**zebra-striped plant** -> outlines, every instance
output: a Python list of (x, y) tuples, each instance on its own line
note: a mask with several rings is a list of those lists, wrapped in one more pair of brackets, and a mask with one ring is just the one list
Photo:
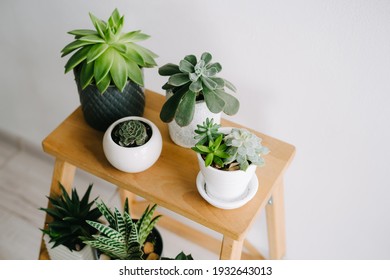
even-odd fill
[(95, 202), (98, 208), (106, 219), (108, 223), (108, 225), (92, 221), (87, 221), (87, 223), (98, 230), (101, 234), (93, 235), (93, 239), (84, 240), (84, 243), (88, 244), (110, 257), (111, 259), (132, 260), (140, 260), (144, 259), (144, 254), (142, 248), (147, 238), (151, 233), (155, 225), (161, 216), (161, 214), (153, 218), (152, 217), (157, 205), (155, 205), (151, 208), (147, 207), (140, 219), (136, 221), (131, 218), (127, 198), (124, 205), (123, 215), (116, 207), (113, 213), (104, 202)]

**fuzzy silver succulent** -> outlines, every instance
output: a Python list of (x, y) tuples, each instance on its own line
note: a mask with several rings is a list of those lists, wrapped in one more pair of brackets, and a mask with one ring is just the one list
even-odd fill
[(225, 143), (228, 147), (226, 151), (230, 156), (225, 162), (227, 164), (231, 163), (235, 161), (239, 164), (239, 168), (244, 171), (248, 168), (250, 164), (254, 164), (260, 166), (264, 165), (264, 160), (261, 156), (269, 153), (269, 148), (262, 146), (262, 140), (254, 134), (245, 129), (241, 129), (233, 128), (231, 132), (225, 136)]
[(136, 146), (140, 146), (146, 143), (148, 139), (147, 130), (145, 124), (138, 120), (128, 120), (117, 125), (116, 129), (115, 129), (113, 134), (118, 140), (118, 144), (123, 147)]
[(162, 88), (173, 94), (164, 104), (161, 110), (160, 115), (161, 120), (168, 123), (174, 119), (179, 126), (187, 126), (193, 119), (196, 101), (204, 100), (209, 110), (213, 113), (218, 113), (223, 112), (230, 116), (236, 114), (239, 109), (239, 100), (225, 90), (228, 89), (235, 93), (236, 89), (235, 86), (227, 80), (216, 76), (221, 72), (222, 68), (221, 64), (217, 62), (215, 63), (211, 62), (212, 56), (209, 52), (204, 52), (199, 59), (194, 55), (187, 55), (180, 61), (179, 65), (169, 63), (159, 68), (159, 74), (162, 76), (169, 76), (168, 80)]

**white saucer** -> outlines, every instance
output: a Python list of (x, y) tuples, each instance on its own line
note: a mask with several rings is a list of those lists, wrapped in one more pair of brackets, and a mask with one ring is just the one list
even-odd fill
[(256, 193), (258, 189), (258, 179), (255, 173), (248, 185), (247, 189), (243, 195), (239, 199), (232, 201), (226, 201), (217, 199), (211, 196), (207, 192), (207, 187), (205, 183), (204, 178), (201, 172), (199, 172), (196, 179), (197, 188), (201, 196), (208, 202), (212, 205), (218, 208), (225, 209), (233, 209), (238, 208), (244, 205), (252, 199)]

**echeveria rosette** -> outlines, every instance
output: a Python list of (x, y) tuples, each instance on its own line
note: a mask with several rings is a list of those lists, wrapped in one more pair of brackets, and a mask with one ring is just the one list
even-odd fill
[(235, 93), (236, 89), (232, 83), (222, 78), (216, 76), (222, 69), (221, 63), (211, 63), (212, 56), (209, 52), (204, 52), (199, 60), (193, 55), (187, 55), (180, 61), (179, 65), (169, 63), (159, 68), (159, 74), (162, 76), (170, 76), (167, 82), (162, 88), (168, 91), (170, 91), (174, 94), (164, 103), (160, 115), (161, 120), (167, 123), (175, 119), (176, 123), (181, 126), (186, 126), (192, 121), (195, 109), (195, 104), (197, 99), (204, 99), (209, 110), (213, 113), (220, 113), (222, 111), (228, 115), (232, 115), (236, 114), (239, 108), (239, 102), (236, 97), (225, 91), (226, 87)]
[(108, 87), (113, 84), (122, 92), (128, 80), (129, 79), (141, 86), (144, 86), (143, 75), (141, 68), (149, 68), (157, 65), (154, 59), (158, 57), (156, 54), (135, 43), (147, 39), (151, 36), (145, 34), (138, 30), (126, 33), (122, 33), (124, 22), (124, 16), (120, 16), (116, 8), (112, 13), (107, 22), (100, 20), (92, 14), (89, 14), (95, 30), (83, 29), (73, 30), (67, 33), (74, 35), (75, 40), (66, 46), (61, 51), (62, 57), (75, 52), (69, 59), (65, 66), (65, 73), (77, 68), (80, 72), (80, 82), (83, 90), (90, 84), (95, 84), (101, 93), (104, 93)]
[(226, 151), (230, 156), (225, 162), (225, 165), (237, 160), (241, 170), (245, 171), (249, 166), (250, 164), (254, 164), (260, 166), (264, 165), (264, 160), (261, 156), (269, 153), (269, 148), (262, 146), (262, 140), (254, 134), (245, 129), (239, 129), (233, 128), (231, 133), (227, 134), (224, 139), (225, 143), (228, 147)]
[(135, 145), (138, 146), (144, 145), (148, 139), (147, 130), (145, 124), (140, 121), (136, 120), (130, 120), (121, 123), (117, 125), (114, 131), (114, 136), (118, 137), (118, 142), (120, 146), (126, 147)]
[(213, 141), (221, 134), (219, 131), (220, 125), (215, 123), (213, 119), (211, 119), (211, 121), (208, 117), (202, 124), (197, 124), (197, 129), (193, 132), (195, 132), (195, 137), (193, 138), (197, 140), (196, 146), (197, 145), (202, 145), (207, 142)]

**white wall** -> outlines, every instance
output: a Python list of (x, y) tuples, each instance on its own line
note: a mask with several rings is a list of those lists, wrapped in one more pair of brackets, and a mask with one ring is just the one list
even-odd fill
[[(241, 108), (233, 120), (293, 144), (297, 147), (296, 157), (286, 175), (287, 259), (390, 259), (390, 197), (389, 184), (390, 133), (389, 129), (390, 109), (390, 2), (383, 0), (306, 1), (206, 0), (196, 1), (182, 0), (118, 1), (92, 0), (42, 1), (1, 0), (0, 5), (0, 99), (0, 128), (27, 138), (38, 145), (45, 136), (79, 104), (73, 77), (62, 72), (67, 58), (60, 58), (60, 49), (72, 39), (66, 32), (72, 29), (92, 27), (88, 17), (88, 11), (106, 19), (116, 6), (126, 17), (127, 29), (141, 29), (152, 37), (143, 44), (160, 55), (157, 63), (178, 62), (184, 55), (192, 53), (199, 55), (204, 51), (210, 51), (223, 66), (223, 76), (237, 85)], [(146, 86), (162, 94), (161, 85), (166, 81), (155, 69), (146, 71)]]

